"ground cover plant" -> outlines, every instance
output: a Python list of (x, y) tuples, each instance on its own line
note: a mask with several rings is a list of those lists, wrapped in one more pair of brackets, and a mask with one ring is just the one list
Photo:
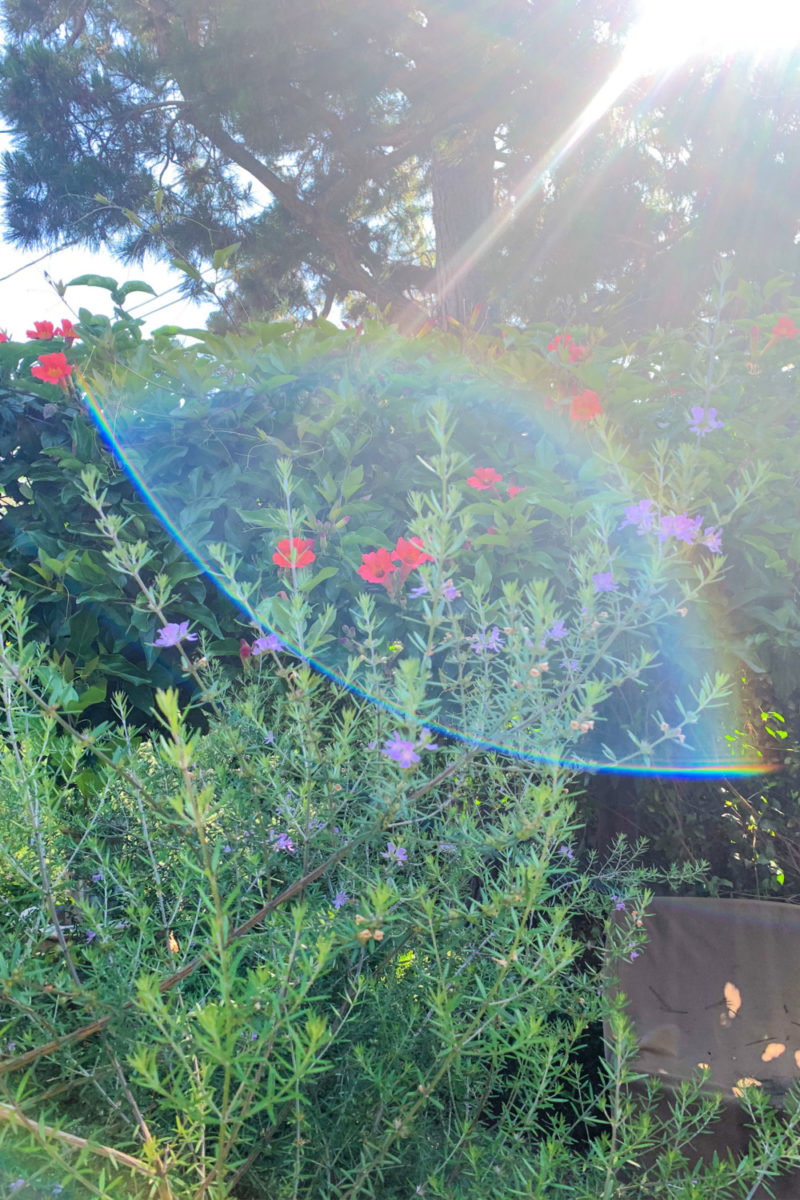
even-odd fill
[[(279, 324), (184, 340), (168, 329), (147, 342), (121, 305), (112, 323), (82, 312), (78, 325), (0, 346), (14, 420), (3, 441), (2, 745), (0, 1135), (17, 1194), (176, 1197), (430, 1197), (513, 1196), (743, 1198), (797, 1157), (797, 1106), (780, 1115), (746, 1094), (762, 1138), (744, 1163), (697, 1166), (688, 1142), (713, 1119), (715, 1100), (688, 1084), (664, 1127), (631, 1091), (634, 1044), (622, 1010), (609, 1012), (602, 972), (645, 952), (648, 889), (706, 887), (702, 844), (677, 867), (614, 839), (599, 853), (587, 844), (583, 792), (601, 767), (687, 769), (699, 761), (755, 766), (762, 747), (737, 736), (749, 711), (741, 670), (758, 673), (797, 650), (791, 613), (797, 554), (787, 494), (795, 473), (795, 305), (778, 279), (779, 312), (722, 277), (691, 335), (657, 331), (635, 347), (606, 346), (601, 330), (530, 329), (403, 338), (374, 324), (350, 331)], [(614, 1032), (605, 1064), (598, 1027), (605, 1016)], [(747, 423), (755, 396), (774, 420)], [(112, 434), (141, 490), (113, 457)], [(610, 911), (627, 919), (606, 945)]]

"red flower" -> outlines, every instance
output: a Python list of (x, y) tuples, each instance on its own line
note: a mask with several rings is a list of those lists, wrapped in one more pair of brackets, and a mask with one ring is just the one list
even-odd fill
[(388, 549), (381, 548), (376, 551), (363, 554), (362, 559), (362, 564), (357, 573), (367, 582), (380, 584), (388, 588), (387, 578), (398, 569), (392, 561), (392, 555)]
[(525, 486), (521, 487), (516, 485), (509, 485), (507, 489), (507, 493), (510, 499), (512, 499), (519, 493), (523, 490), (525, 490)]
[(2, 331), (0, 331), (0, 343), (4, 343), (8, 341), (8, 337), (6, 333)]
[(240, 645), (239, 656), (243, 667), (245, 667), (248, 659), (250, 659), (252, 655), (252, 651), (249, 645), (245, 639), (240, 639)]
[(433, 557), (425, 552), (420, 538), (416, 537), (409, 539), (399, 538), (391, 557), (400, 563), (399, 573), (397, 577), (398, 585), (402, 586), (409, 574), (423, 563), (433, 561)]
[(488, 490), (501, 481), (503, 477), (499, 474), (491, 467), (480, 467), (475, 470), (474, 475), (470, 476), (467, 480), (468, 485), (478, 490)]
[(579, 395), (573, 397), (570, 412), (570, 416), (573, 421), (584, 420), (588, 421), (603, 413), (597, 393), (588, 389)]
[(589, 356), (589, 347), (575, 344), (569, 346), (569, 359), (570, 363), (574, 363), (583, 361)]
[(316, 556), (313, 552), (314, 539), (290, 538), (279, 541), (276, 551), (273, 555), (273, 561), (280, 569), (304, 567), (315, 561)]
[(392, 559), (397, 560), (403, 569), (410, 571), (418, 567), (425, 562), (433, 561), (433, 557), (425, 552), (420, 538), (416, 537), (408, 540), (399, 537), (395, 549), (392, 555)]
[(62, 338), (70, 344), (77, 339), (79, 336), (70, 319), (64, 318), (60, 327), (55, 330), (55, 335)]
[(48, 321), (34, 321), (35, 330), (26, 330), (26, 336), (31, 339), (51, 340), (54, 336), (55, 331), (53, 323)]
[(34, 377), (43, 381), (56, 385), (60, 385), (65, 382), (72, 373), (73, 367), (68, 362), (63, 352), (39, 355), (38, 363), (32, 366), (31, 370)]
[(772, 330), (772, 339), (793, 338), (798, 337), (798, 330), (794, 322), (788, 317), (785, 316), (780, 318)]
[(565, 349), (568, 347), (569, 343), (574, 340), (572, 334), (558, 334), (548, 346), (548, 351), (559, 351), (560, 347), (563, 345)]

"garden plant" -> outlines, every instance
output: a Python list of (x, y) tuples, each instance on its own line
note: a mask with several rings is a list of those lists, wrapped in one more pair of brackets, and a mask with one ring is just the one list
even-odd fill
[[(166, 328), (145, 339), (114, 280), (115, 318), (90, 314), (2, 343), (2, 583), (0, 849), (0, 1160), (10, 1194), (215, 1199), (522, 1196), (744, 1200), (798, 1160), (798, 1100), (779, 1113), (753, 1088), (742, 1097), (759, 1132), (746, 1159), (699, 1164), (691, 1142), (721, 1105), (699, 1076), (675, 1095), (668, 1120), (656, 1116), (658, 1084), (634, 1091), (635, 1034), (603, 983), (618, 963), (647, 953), (647, 903), (653, 891), (715, 889), (702, 843), (670, 855), (618, 837), (593, 847), (591, 798), (606, 777), (646, 790), (652, 808), (674, 778), (714, 777), (718, 807), (772, 792), (785, 733), (793, 741), (794, 584), (800, 552), (790, 500), (798, 463), (795, 353), (800, 307), (781, 277), (761, 292), (721, 271), (692, 328), (613, 344), (599, 328), (430, 329), (410, 340), (375, 319), (353, 329), (265, 322), (220, 334)], [(773, 851), (761, 864), (760, 887), (780, 889), (792, 864)], [(749, 681), (768, 676), (769, 705)]]

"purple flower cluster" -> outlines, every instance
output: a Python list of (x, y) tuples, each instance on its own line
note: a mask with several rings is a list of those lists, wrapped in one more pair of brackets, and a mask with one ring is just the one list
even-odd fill
[[(444, 599), (451, 601), (461, 596), (461, 594), (453, 584), (452, 580), (448, 580), (440, 587), (440, 593)], [(428, 588), (424, 583), (410, 590), (409, 595), (410, 598), (417, 598), (430, 593)]]
[(386, 851), (382, 852), (380, 856), (399, 866), (407, 861), (408, 853), (404, 848), (388, 841)]
[(280, 639), (276, 634), (272, 633), (271, 634), (258, 637), (254, 641), (251, 648), (251, 653), (254, 657), (258, 657), (269, 651), (279, 651), (285, 648)]
[(689, 425), (689, 430), (697, 434), (699, 439), (709, 432), (715, 429), (723, 428), (724, 422), (717, 419), (717, 411), (715, 407), (709, 407), (707, 411), (703, 406), (694, 406), (691, 410), (691, 421)]
[(188, 620), (180, 623), (168, 623), (159, 630), (155, 641), (151, 644), (157, 647), (172, 647), (177, 646), (183, 641), (193, 642), (197, 640), (198, 634), (188, 632)]
[(287, 852), (293, 855), (296, 851), (293, 842), (287, 833), (281, 832), (276, 834), (274, 830), (269, 830), (269, 839), (271, 844), (274, 849)]
[(592, 577), (593, 588), (595, 593), (611, 592), (617, 590), (618, 586), (614, 581), (612, 572), (594, 573)]
[(426, 750), (433, 751), (438, 749), (438, 745), (430, 740), (431, 735), (429, 730), (423, 728), (420, 738), (416, 742), (401, 739), (397, 730), (390, 738), (386, 740), (381, 753), (390, 758), (405, 770), (421, 760), (417, 750)]
[(499, 652), (505, 644), (500, 636), (499, 628), (495, 624), (489, 633), (486, 632), (485, 628), (479, 633), (474, 634), (470, 640), (470, 646), (478, 655), (483, 654), (488, 651)]
[(702, 529), (702, 517), (689, 517), (687, 513), (661, 515), (655, 509), (651, 500), (645, 499), (625, 508), (625, 519), (619, 527), (635, 526), (639, 535), (654, 530), (660, 542), (664, 542), (671, 537), (688, 545), (703, 544), (714, 553), (720, 553), (722, 549), (721, 532), (719, 528), (709, 527)]

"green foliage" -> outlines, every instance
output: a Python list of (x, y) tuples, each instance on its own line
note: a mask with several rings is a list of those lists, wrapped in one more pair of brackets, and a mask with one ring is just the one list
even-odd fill
[[(685, 592), (717, 565), (705, 551), (679, 552), (658, 567), (658, 545), (619, 527), (626, 506), (648, 497), (664, 511), (695, 514), (723, 530), (726, 571), (696, 595), (703, 621), (680, 629), (681, 645), (697, 655), (695, 681), (722, 662), (735, 675), (742, 660), (753, 675), (770, 671), (776, 687), (770, 706), (784, 712), (791, 703), (798, 632), (791, 599), (800, 548), (788, 506), (796, 474), (795, 372), (786, 368), (792, 341), (763, 348), (780, 311), (800, 317), (781, 280), (782, 309), (758, 317), (762, 298), (754, 291), (726, 294), (694, 334), (654, 334), (634, 345), (614, 344), (600, 330), (580, 332), (592, 355), (575, 364), (546, 349), (555, 332), (551, 324), (498, 336), (431, 335), (410, 341), (370, 323), (362, 332), (275, 322), (225, 337), (196, 330), (189, 345), (167, 329), (143, 342), (139, 325), (118, 307), (114, 321), (81, 311), (81, 343), (72, 350), (146, 482), (189, 544), (205, 553), (216, 544), (236, 551), (238, 584), (275, 591), (271, 552), (286, 529), (276, 465), (280, 457), (291, 459), (296, 535), (316, 539), (316, 571), (303, 587), (337, 611), (337, 637), (363, 584), (356, 572), (361, 556), (434, 519), (407, 500), (430, 487), (438, 436), (429, 424), (435, 403), (445, 403), (450, 504), (458, 504), (459, 539), (471, 549), (449, 558), (460, 579), (538, 578), (551, 580), (554, 614), (570, 595), (568, 580), (582, 554), (613, 558), (618, 581), (631, 585), (643, 570), (650, 575), (638, 602), (646, 606), (668, 579)], [(80, 497), (78, 477), (83, 466), (96, 466), (110, 506), (153, 551), (146, 579), (167, 575), (185, 618), (204, 619), (220, 650), (235, 651), (243, 626), (199, 570), (178, 549), (105, 449), (77, 388), (67, 395), (47, 384), (28, 383), (30, 366), (43, 343), (0, 344), (0, 367), (5, 373), (0, 484), (9, 500), (0, 530), (2, 567), (31, 600), (37, 633), (88, 687), (117, 676), (143, 712), (151, 705), (151, 684), (163, 687), (177, 679), (153, 648), (154, 619), (135, 607), (136, 588), (105, 568), (91, 511)], [(569, 397), (588, 387), (598, 392), (608, 420), (596, 431), (568, 419)], [(510, 500), (465, 487), (471, 469), (487, 462), (523, 490)], [(371, 590), (390, 642), (403, 641), (405, 616), (381, 589)], [(700, 439), (687, 430), (690, 407), (714, 404), (726, 426)], [(669, 624), (657, 623), (647, 644), (662, 657), (673, 636)], [(748, 374), (750, 327), (759, 324), (759, 375)], [(133, 437), (132, 415), (139, 405), (148, 417)], [(334, 640), (324, 653), (346, 657)], [(652, 704), (673, 704), (669, 694)]]
[[(760, 1105), (761, 1149), (744, 1161), (697, 1166), (687, 1146), (693, 1134), (712, 1125), (717, 1106), (696, 1081), (684, 1088), (666, 1125), (654, 1116), (655, 1084), (638, 1105), (633, 1098), (635, 1044), (621, 1008), (609, 1009), (602, 974), (643, 944), (649, 885), (680, 887), (697, 880), (701, 867), (661, 874), (643, 869), (621, 844), (607, 859), (575, 854), (570, 775), (445, 745), (410, 772), (370, 747), (388, 732), (382, 710), (333, 687), (304, 665), (262, 664), (251, 682), (226, 686), (212, 660), (205, 669), (215, 708), (206, 734), (190, 733), (174, 691), (157, 695), (160, 738), (137, 739), (120, 699), (115, 724), (86, 733), (72, 731), (41, 689), (42, 650), (29, 641), (22, 601), (9, 596), (1, 608), (0, 693), (7, 735), (0, 753), (0, 874), (2, 893), (0, 1132), (2, 1155), (34, 1197), (56, 1184), (102, 1200), (334, 1196), (341, 1200), (420, 1195), (462, 1200), (496, 1194), (527, 1196), (742, 1199), (761, 1180), (797, 1159), (796, 1114), (783, 1119)], [(622, 895), (632, 912), (606, 945), (607, 913)], [(606, 1017), (611, 1030), (606, 1066), (597, 1065), (599, 1022)]]
[[(255, 1200), (256, 1196), (467, 1200), (497, 1194), (582, 1200), (742, 1200), (797, 1157), (797, 1107), (780, 1114), (749, 1097), (759, 1144), (744, 1161), (697, 1166), (691, 1140), (719, 1107), (698, 1078), (681, 1091), (666, 1122), (657, 1115), (657, 1086), (635, 1087), (633, 1032), (603, 990), (606, 973), (645, 944), (648, 889), (724, 887), (726, 863), (707, 881), (700, 838), (657, 845), (658, 867), (618, 840), (597, 853), (584, 844), (581, 779), (571, 760), (694, 763), (704, 732), (747, 741), (748, 760), (792, 722), (789, 707), (758, 697), (762, 741), (726, 706), (730, 685), (796, 650), (791, 622), (778, 623), (770, 581), (796, 569), (787, 500), (795, 472), (791, 338), (767, 341), (780, 316), (800, 316), (790, 297), (762, 317), (763, 296), (720, 292), (694, 335), (655, 334), (639, 345), (614, 345), (598, 330), (575, 331), (589, 352), (573, 362), (550, 324), (496, 336), (437, 333), (411, 341), (368, 323), (361, 332), (279, 323), (225, 336), (160, 330), (147, 342), (122, 306), (132, 287), (103, 279), (121, 298), (111, 322), (83, 313), (70, 357), (83, 370), (74, 389), (26, 383), (39, 344), (0, 344), (4, 410), (0, 706), (5, 732), (0, 758), (0, 1149), (33, 1198), (57, 1183), (102, 1200)], [(83, 398), (95, 395), (155, 498), (214, 575), (284, 641), (238, 660), (238, 637), (251, 623), (167, 533), (104, 445)], [(638, 501), (721, 528), (725, 552), (623, 523)], [(432, 559), (392, 588), (358, 576), (364, 555), (415, 536)], [(314, 540), (315, 562), (290, 570), (272, 562), (277, 543), (290, 537)], [(570, 420), (573, 396), (596, 390), (605, 415), (593, 421)], [(714, 405), (725, 427), (687, 434), (689, 409)], [(609, 939), (607, 916), (621, 896), (631, 918)], [(468, 484), (481, 466), (503, 475), (502, 486)], [(86, 721), (101, 690), (112, 694), (99, 725)], [(425, 732), (439, 720), (473, 739)], [(650, 786), (641, 808), (667, 795)], [(707, 602), (712, 621), (690, 624)], [(674, 647), (691, 648), (687, 672)], [(602, 1020), (611, 1031), (602, 1062)]]
[[(237, 244), (224, 321), (288, 312), (329, 314), (335, 299), (425, 320), (434, 292), (438, 310), (465, 322), (476, 303), (505, 319), (572, 313), (589, 320), (612, 301), (618, 329), (684, 320), (714, 254), (733, 251), (746, 274), (761, 279), (796, 265), (794, 198), (797, 194), (798, 128), (791, 89), (777, 87), (774, 62), (696, 60), (655, 80), (633, 81), (579, 139), (569, 134), (611, 80), (638, 6), (626, 0), (553, 6), (508, 0), (428, 0), (420, 10), (398, 2), (298, 0), (288, 8), (236, 0), (162, 0), (156, 5), (88, 0), (77, 9), (29, 0), (3, 0), (5, 40), (0, 81), (0, 110), (15, 139), (3, 162), (7, 225), (21, 245), (73, 241), (114, 246), (135, 262), (153, 251), (180, 267), (189, 295), (204, 292), (203, 267), (218, 269)], [(460, 265), (455, 285), (445, 291), (433, 264), (449, 274)]]

